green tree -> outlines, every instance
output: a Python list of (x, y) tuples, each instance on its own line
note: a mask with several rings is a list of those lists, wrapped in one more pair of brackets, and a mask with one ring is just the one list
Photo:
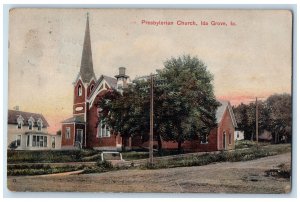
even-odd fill
[[(211, 129), (216, 126), (216, 118), (215, 116), (216, 110), (219, 104), (214, 97), (212, 81), (213, 77), (208, 71), (204, 63), (197, 58), (188, 55), (177, 58), (172, 58), (164, 63), (165, 68), (157, 71), (157, 75), (155, 75), (154, 102), (154, 134), (158, 142), (159, 149), (161, 149), (161, 140), (178, 142), (178, 150), (181, 151), (183, 141), (193, 139), (197, 136), (199, 137), (204, 134), (208, 134)], [(122, 95), (115, 90), (111, 90), (103, 96), (98, 105), (101, 109), (100, 118), (111, 127), (115, 131), (119, 132), (122, 136), (127, 137), (137, 135), (141, 135), (145, 141), (149, 136), (149, 108), (150, 104), (149, 89), (149, 79), (147, 80), (136, 80), (133, 85), (128, 86), (124, 91)]]
[[(266, 130), (272, 133), (274, 143), (290, 141), (291, 139), (292, 112), (291, 105), (291, 96), (288, 94), (275, 94), (268, 97), (267, 101), (258, 101), (258, 113), (259, 120), (258, 118), (259, 131), (263, 131)], [(255, 103), (251, 103), (247, 105), (243, 103), (233, 109), (236, 117), (237, 123), (239, 128), (245, 132), (245, 139), (251, 140), (255, 139), (256, 126)]]
[(204, 134), (208, 134), (211, 129), (216, 126), (216, 119), (215, 115), (217, 108), (219, 105), (214, 95), (212, 82), (213, 78), (212, 74), (207, 69), (206, 65), (196, 57), (186, 55), (178, 58), (172, 58), (164, 63), (165, 68), (161, 70), (158, 70), (158, 79), (164, 81), (164, 85), (158, 87), (156, 95), (160, 102), (160, 107), (156, 107), (156, 119), (159, 126), (158, 131), (164, 140), (171, 141), (176, 141), (178, 144), (178, 150), (181, 150), (181, 146), (184, 141), (194, 139), (196, 135), (199, 137)]
[(290, 142), (291, 140), (292, 128), (292, 102), (291, 95), (284, 93), (286, 94), (275, 94), (269, 97), (266, 101), (268, 107), (270, 112), (270, 127), (269, 129), (272, 133), (274, 143), (285, 142)]

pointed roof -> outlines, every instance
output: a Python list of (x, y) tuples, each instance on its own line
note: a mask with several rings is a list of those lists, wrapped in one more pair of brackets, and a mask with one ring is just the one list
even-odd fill
[(90, 35), (89, 22), (89, 15), (87, 14), (86, 26), (84, 39), (82, 55), (81, 62), (80, 71), (80, 75), (84, 83), (89, 83), (92, 78), (96, 78), (95, 75), (93, 68), (92, 54), (91, 45)]
[(224, 114), (227, 108), (228, 108), (231, 119), (234, 126), (236, 129), (237, 125), (236, 120), (231, 106), (229, 101), (222, 100), (218, 100), (221, 104), (217, 109), (216, 113), (217, 123), (220, 123), (222, 120)]

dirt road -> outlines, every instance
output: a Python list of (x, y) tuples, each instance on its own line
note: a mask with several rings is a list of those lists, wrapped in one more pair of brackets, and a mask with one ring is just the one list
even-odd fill
[(281, 155), (273, 156), (250, 161), (230, 163), (232, 162), (219, 163), (203, 166), (153, 170), (125, 170), (94, 174), (72, 175), (40, 176), (22, 176), (16, 177), (14, 176), (8, 177), (8, 188), (13, 191), (47, 191), (70, 192), (74, 191), (89, 192), (182, 192), (217, 193), (286, 193), (290, 191), (291, 187), (291, 183), (289, 179), (266, 176), (265, 170), (276, 168), (281, 164), (290, 165), (291, 159), (291, 154), (287, 153)]

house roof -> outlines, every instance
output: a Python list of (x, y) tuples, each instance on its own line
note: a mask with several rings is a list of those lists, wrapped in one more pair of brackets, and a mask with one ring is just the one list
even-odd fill
[(42, 114), (33, 113), (29, 112), (20, 111), (16, 110), (8, 110), (8, 124), (18, 124), (17, 120), (20, 115), (22, 116), (24, 120), (23, 123), (25, 125), (29, 125), (28, 122), (31, 116), (34, 120), (34, 126), (37, 126), (37, 122), (40, 118), (42, 120), (43, 124), (43, 128), (48, 127), (50, 126)]
[(222, 105), (217, 108), (216, 116), (217, 120), (217, 123), (220, 123), (227, 108), (228, 108), (232, 122), (235, 128), (237, 127), (237, 125), (235, 117), (231, 106), (229, 101), (222, 100), (218, 100), (221, 104)]
[(61, 122), (64, 123), (85, 123), (84, 118), (84, 116), (74, 116), (72, 117), (67, 119)]

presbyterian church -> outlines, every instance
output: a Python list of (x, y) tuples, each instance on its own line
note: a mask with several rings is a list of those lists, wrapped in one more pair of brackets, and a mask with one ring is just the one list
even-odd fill
[[(62, 140), (61, 145), (62, 149), (86, 148), (104, 150), (121, 150), (122, 147), (126, 149), (143, 148), (147, 148), (149, 143), (143, 142), (138, 138), (132, 139), (133, 138), (124, 139), (117, 133), (111, 131), (109, 127), (101, 123), (98, 123), (98, 109), (96, 104), (104, 93), (105, 94), (109, 89), (116, 89), (120, 91), (128, 84), (129, 78), (126, 74), (124, 66), (119, 68), (119, 73), (113, 78), (108, 76), (102, 75), (97, 79), (94, 70), (92, 56), (90, 31), (89, 22), (89, 17), (87, 16), (85, 32), (80, 69), (76, 78), (73, 84), (73, 116), (63, 121), (62, 122)], [(217, 127), (211, 130), (204, 139), (198, 139), (190, 141), (185, 141), (182, 146), (185, 150), (196, 151), (212, 151), (234, 149), (234, 131), (237, 126), (231, 106), (228, 101), (220, 101), (221, 105), (217, 110), (216, 116), (217, 120)], [(165, 149), (176, 149), (177, 143), (173, 142), (162, 141), (162, 147)], [(154, 146), (158, 143), (154, 141)]]

